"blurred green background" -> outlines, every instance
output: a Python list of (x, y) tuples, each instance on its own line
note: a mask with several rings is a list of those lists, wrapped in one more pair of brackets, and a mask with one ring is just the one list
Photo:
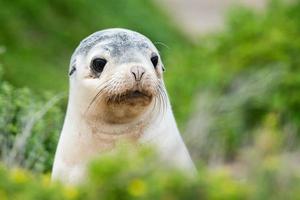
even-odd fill
[[(18, 0), (12, 1), (0, 0), (0, 157), (4, 166), (17, 166), (30, 171), (0, 169), (0, 199), (96, 199), (100, 197), (104, 199), (278, 199), (299, 199), (300, 175), (298, 168), (300, 161), (299, 145), (300, 135), (300, 1), (287, 2), (278, 0), (269, 1), (264, 10), (259, 12), (239, 5), (229, 9), (224, 29), (218, 32), (204, 35), (192, 41), (165, 12), (164, 8), (151, 0), (109, 0), (76, 0), (52, 1)], [(177, 173), (161, 173), (154, 174), (132, 165), (127, 159), (122, 160), (123, 165), (113, 159), (107, 159), (94, 166), (91, 172), (95, 178), (86, 187), (76, 188), (49, 185), (49, 175), (44, 175), (51, 171), (54, 153), (62, 124), (66, 105), (66, 93), (68, 89), (68, 63), (73, 50), (84, 37), (96, 31), (112, 27), (121, 27), (135, 30), (149, 37), (156, 45), (161, 52), (166, 69), (165, 80), (177, 122), (194, 159), (199, 168), (199, 176), (196, 181), (189, 181)], [(88, 190), (90, 195), (86, 196)]]

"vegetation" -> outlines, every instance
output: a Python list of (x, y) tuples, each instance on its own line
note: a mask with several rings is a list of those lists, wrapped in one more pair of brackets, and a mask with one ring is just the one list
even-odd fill
[(58, 103), (64, 95), (57, 95), (53, 97), (51, 93), (45, 94), (41, 96), (35, 94), (29, 89), (24, 88), (20, 89), (15, 88), (8, 83), (4, 82), (0, 80), (1, 81), (0, 88), (0, 145), (0, 158), (7, 166), (19, 166), (39, 172), (50, 171), (53, 161), (54, 150), (55, 151), (63, 117), (63, 113), (61, 107)]
[[(228, 160), (232, 159), (239, 148), (252, 144), (255, 137), (266, 121), (272, 116), (279, 139), (282, 143), (282, 149), (287, 150), (295, 149), (299, 144), (299, 122), (300, 116), (298, 112), (300, 104), (299, 65), (300, 46), (299, 33), (300, 5), (299, 1), (291, 5), (286, 5), (279, 1), (272, 1), (264, 13), (259, 14), (244, 8), (237, 8), (231, 11), (226, 30), (209, 38), (191, 56), (202, 55), (205, 59), (193, 64), (199, 68), (194, 73), (194, 77), (207, 77), (199, 81), (201, 94), (199, 100), (210, 102), (199, 108), (198, 113), (202, 111), (202, 115), (206, 116), (205, 123), (211, 123), (206, 130), (201, 130), (206, 134), (203, 147), (196, 143), (200, 157), (218, 154)], [(201, 134), (200, 126), (197, 134)]]
[[(33, 176), (24, 170), (18, 169), (8, 171), (2, 168), (0, 170), (0, 198), (3, 199), (29, 200), (34, 199), (74, 199), (78, 200), (83, 199), (87, 200), (100, 199), (106, 199), (110, 200), (117, 199), (196, 199), (210, 200), (227, 199), (233, 200), (244, 199), (276, 199), (280, 200), (293, 199), (297, 199), (299, 195), (300, 178), (296, 168), (286, 167), (281, 167), (286, 159), (276, 156), (272, 156), (260, 157), (259, 154), (253, 153), (251, 159), (247, 159), (248, 168), (244, 169), (246, 173), (241, 177), (232, 177), (226, 168), (211, 170), (200, 166), (198, 176), (193, 179), (186, 177), (178, 171), (167, 170), (162, 168), (157, 168), (158, 164), (153, 162), (151, 159), (153, 155), (147, 150), (132, 152), (131, 154), (125, 153), (121, 149), (118, 153), (105, 156), (91, 165), (90, 174), (90, 179), (85, 183), (79, 187), (65, 186), (58, 184), (50, 184), (50, 180), (48, 175)], [(254, 158), (259, 162), (255, 164), (250, 160)]]
[(48, 89), (56, 91), (66, 90), (68, 81), (67, 80), (68, 63), (72, 53), (81, 40), (92, 33), (105, 28), (118, 27), (129, 28), (141, 32), (150, 37), (153, 41), (166, 43), (172, 48), (186, 43), (184, 37), (170, 24), (168, 19), (158, 7), (150, 0), (141, 1), (137, 0), (121, 1), (116, 0), (99, 2), (92, 0), (84, 1), (80, 0), (52, 1), (18, 0), (13, 2), (1, 0), (1, 7), (5, 8), (0, 11), (1, 28), (0, 35), (0, 44), (5, 48), (7, 53), (2, 56), (5, 68), (5, 72), (4, 76), (6, 80), (19, 87), (27, 86), (36, 90), (43, 90)]
[[(4, 51), (0, 56), (4, 74), (0, 82), (0, 158), (6, 166), (18, 166), (34, 172), (38, 175), (20, 169), (16, 170), (0, 169), (0, 199), (179, 199), (297, 199), (300, 195), (298, 189), (300, 185), (299, 167), (300, 121), (300, 80), (299, 76), (300, 56), (300, 1), (288, 4), (278, 0), (271, 1), (264, 12), (256, 12), (240, 6), (230, 11), (225, 31), (201, 38), (197, 44), (192, 44), (172, 23), (151, 0), (107, 1), (56, 1), (0, 1), (1, 6), (7, 9), (0, 9), (0, 53)], [(49, 175), (43, 174), (50, 171), (55, 148), (62, 123), (65, 104), (64, 94), (58, 93), (67, 89), (67, 71), (68, 59), (76, 45), (82, 38), (99, 29), (115, 26), (131, 28), (141, 32), (148, 36), (154, 41), (162, 42), (156, 44), (162, 53), (166, 67), (165, 79), (171, 98), (176, 117), (182, 129), (187, 127), (184, 135), (199, 169), (198, 177), (191, 180), (178, 172), (160, 169), (147, 158), (153, 155), (148, 151), (137, 152), (129, 155), (125, 153), (107, 156), (92, 164), (89, 181), (80, 187), (72, 187), (49, 183)], [(186, 123), (189, 114), (192, 118)]]

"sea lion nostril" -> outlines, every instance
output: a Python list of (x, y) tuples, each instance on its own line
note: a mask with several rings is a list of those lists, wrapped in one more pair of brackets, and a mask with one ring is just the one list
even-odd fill
[(133, 66), (130, 70), (134, 77), (136, 81), (140, 81), (145, 73), (145, 69), (143, 67), (139, 66)]
[(132, 72), (133, 76), (134, 76), (135, 80), (137, 80), (137, 76), (136, 76), (135, 72)]

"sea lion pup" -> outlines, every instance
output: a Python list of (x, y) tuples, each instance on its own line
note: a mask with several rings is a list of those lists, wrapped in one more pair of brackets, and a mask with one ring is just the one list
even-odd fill
[(53, 179), (68, 183), (79, 183), (85, 176), (85, 169), (89, 161), (104, 152), (112, 149), (117, 141), (125, 138), (137, 144), (152, 144), (163, 160), (167, 161), (170, 165), (175, 166), (187, 171), (194, 171), (194, 165), (178, 130), (163, 81), (163, 74), (164, 68), (158, 51), (149, 39), (134, 31), (123, 29), (107, 29), (93, 34), (84, 39), (76, 49), (71, 58), (69, 71), (70, 81), (70, 86), (68, 106), (63, 128), (59, 141), (55, 157), (52, 174)]

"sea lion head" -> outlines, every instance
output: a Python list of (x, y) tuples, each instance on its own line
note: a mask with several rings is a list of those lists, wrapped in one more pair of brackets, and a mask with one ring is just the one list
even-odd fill
[(108, 29), (94, 33), (83, 40), (82, 40), (72, 56), (71, 60), (69, 73), (70, 77), (70, 95), (73, 95), (74, 102), (82, 102), (78, 106), (82, 108), (89, 117), (96, 118), (100, 118), (109, 123), (124, 123), (132, 121), (142, 115), (151, 111), (159, 102), (164, 101), (165, 91), (162, 76), (164, 68), (158, 51), (151, 41), (146, 37), (134, 31), (123, 29)]

